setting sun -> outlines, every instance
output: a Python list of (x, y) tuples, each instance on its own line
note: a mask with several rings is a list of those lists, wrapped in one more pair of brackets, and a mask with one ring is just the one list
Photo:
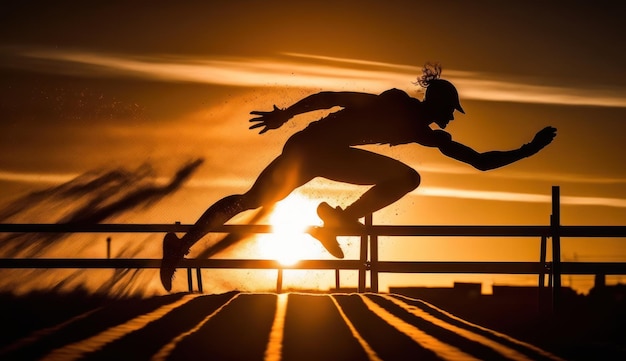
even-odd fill
[(269, 221), (273, 228), (274, 232), (270, 234), (260, 235), (257, 241), (260, 255), (264, 258), (277, 259), (282, 265), (292, 265), (302, 259), (309, 259), (316, 258), (322, 255), (323, 249), (319, 243), (306, 233), (306, 229), (310, 226), (318, 226), (323, 224), (316, 213), (317, 202), (306, 197), (300, 194), (294, 193), (284, 200), (278, 203), (269, 217)]

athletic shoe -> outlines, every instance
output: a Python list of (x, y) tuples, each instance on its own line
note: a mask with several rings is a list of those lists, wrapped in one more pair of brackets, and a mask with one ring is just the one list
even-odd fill
[(323, 220), (325, 226), (315, 228), (311, 234), (320, 241), (325, 248), (334, 256), (338, 258), (343, 258), (344, 255), (336, 239), (337, 235), (327, 228), (336, 228), (344, 226), (362, 226), (359, 222), (355, 220), (347, 218), (344, 211), (340, 207), (332, 208), (327, 202), (323, 202), (318, 205), (317, 212), (318, 216)]
[(344, 258), (344, 254), (337, 240), (336, 235), (324, 227), (312, 227), (309, 232), (311, 236), (317, 239), (329, 253), (335, 257), (340, 259)]
[(339, 206), (332, 208), (327, 202), (323, 202), (318, 205), (317, 209), (317, 213), (320, 218), (324, 221), (324, 226), (333, 227), (339, 227), (354, 226), (357, 227), (363, 225), (356, 220), (351, 218), (346, 217), (345, 211)]
[(188, 249), (184, 246), (182, 241), (173, 233), (167, 233), (163, 240), (163, 257), (160, 269), (160, 276), (163, 287), (169, 292), (172, 287), (172, 280), (178, 264), (184, 257), (188, 253)]

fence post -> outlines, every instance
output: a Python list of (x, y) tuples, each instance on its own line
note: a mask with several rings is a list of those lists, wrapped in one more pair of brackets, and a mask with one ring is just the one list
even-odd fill
[[(378, 236), (370, 233), (370, 281), (371, 291), (375, 293), (379, 293), (378, 266)], [(366, 226), (373, 226), (373, 214), (366, 218)], [(369, 217), (369, 224), (367, 224), (367, 220)]]
[(203, 293), (202, 275), (201, 272), (202, 269), (199, 267), (197, 268), (196, 269), (196, 276), (197, 280), (198, 290), (199, 293)]
[(540, 250), (540, 259), (539, 261), (542, 267), (542, 268), (539, 274), (538, 282), (538, 286), (541, 291), (545, 286), (545, 271), (547, 247), (547, 239), (546, 235), (541, 237)]
[[(366, 278), (368, 251), (368, 246), (369, 234), (365, 233), (366, 234), (361, 235), (360, 250), (360, 260), (361, 264), (359, 268), (358, 283), (358, 288), (357, 292), (361, 293), (365, 292), (366, 286)], [(371, 225), (372, 219), (372, 214), (365, 216), (365, 225)]]
[(278, 294), (282, 293), (283, 275), (283, 268), (278, 268), (277, 273), (277, 284), (276, 289)]
[(552, 209), (551, 222), (552, 244), (552, 248), (553, 260), (552, 265), (553, 285), (552, 289), (553, 293), (552, 297), (553, 307), (553, 311), (558, 312), (561, 302), (561, 265), (560, 260), (561, 256), (560, 243), (560, 190), (559, 186), (552, 186)]
[(190, 293), (193, 292), (193, 281), (192, 270), (191, 268), (187, 268), (188, 286), (188, 288)]
[(111, 257), (111, 237), (107, 237), (106, 241), (107, 243), (107, 259), (110, 259)]
[(545, 236), (541, 236), (540, 251), (540, 258), (539, 262), (541, 267), (538, 280), (538, 306), (541, 313), (543, 314), (547, 308), (546, 307), (547, 302), (545, 293), (546, 293), (545, 285), (546, 265), (547, 241), (547, 236), (543, 235)]

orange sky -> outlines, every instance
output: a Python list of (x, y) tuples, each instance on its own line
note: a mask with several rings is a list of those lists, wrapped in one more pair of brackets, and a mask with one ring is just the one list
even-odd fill
[[(94, 5), (70, 0), (52, 5), (44, 2), (10, 5), (0, 16), (0, 202), (4, 204), (31, 191), (59, 184), (89, 170), (152, 164), (158, 177), (170, 177), (177, 166), (191, 159), (204, 158), (205, 162), (184, 189), (145, 212), (126, 216), (125, 222), (193, 222), (210, 203), (228, 194), (245, 191), (262, 168), (279, 153), (285, 139), (321, 114), (298, 117), (281, 129), (261, 135), (247, 129), (250, 110), (269, 110), (273, 104), (283, 107), (319, 90), (345, 90), (378, 93), (394, 86), (422, 99), (413, 83), (425, 61), (434, 60), (443, 63), (443, 76), (457, 85), (466, 115), (458, 115), (447, 129), (455, 139), (480, 151), (517, 148), (547, 124), (559, 128), (556, 142), (534, 157), (486, 174), (441, 156), (438, 151), (413, 145), (369, 148), (397, 158), (416, 168), (423, 175), (423, 184), (406, 198), (374, 215), (376, 222), (387, 224), (548, 224), (551, 185), (561, 185), (563, 225), (624, 225), (626, 218), (626, 171), (624, 164), (626, 97), (625, 51), (611, 40), (623, 37), (625, 30), (615, 5), (483, 1), (478, 3), (403, 1), (282, 2), (268, 1), (199, 2), (183, 6), (167, 2), (149, 7), (110, 2)], [(411, 254), (417, 259), (479, 259), (534, 260), (538, 255), (538, 242), (515, 242), (502, 247), (492, 240), (411, 241), (394, 239), (382, 252), (392, 258)], [(564, 259), (626, 261), (626, 246), (622, 240), (563, 240)], [(345, 205), (363, 189), (319, 181), (301, 190), (306, 196)], [(505, 282), (486, 276), (484, 283)], [(580, 287), (588, 287), (588, 277), (579, 281)]]

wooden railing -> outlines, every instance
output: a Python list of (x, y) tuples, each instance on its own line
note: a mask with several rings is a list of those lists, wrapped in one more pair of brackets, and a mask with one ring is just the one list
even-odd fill
[[(189, 292), (193, 291), (193, 270), (195, 269), (198, 290), (202, 292), (201, 269), (277, 269), (277, 291), (281, 292), (283, 269), (313, 269), (334, 270), (336, 287), (340, 287), (339, 270), (358, 270), (358, 292), (366, 291), (366, 273), (370, 272), (370, 287), (372, 292), (379, 292), (379, 273), (452, 273), (537, 275), (539, 288), (545, 287), (545, 276), (549, 278), (548, 287), (552, 288), (552, 304), (558, 307), (561, 293), (561, 276), (573, 274), (598, 275), (626, 275), (626, 262), (561, 262), (561, 237), (611, 237), (626, 238), (626, 226), (561, 226), (560, 221), (560, 187), (552, 187), (552, 212), (549, 225), (541, 226), (433, 226), (373, 225), (372, 215), (365, 217), (365, 226), (357, 229), (337, 229), (337, 234), (360, 237), (359, 258), (342, 260), (302, 260), (292, 266), (282, 265), (277, 260), (257, 259), (184, 259), (178, 268), (187, 269)], [(380, 236), (407, 237), (535, 237), (540, 240), (540, 259), (536, 262), (443, 262), (387, 261), (379, 260), (378, 249)], [(171, 224), (0, 224), (0, 233), (146, 233), (187, 232), (193, 225)], [(125, 269), (160, 268), (160, 259), (133, 258), (0, 258), (0, 268), (32, 268)], [(224, 225), (212, 231), (220, 233), (272, 233), (272, 227), (268, 225)], [(552, 244), (552, 261), (546, 259), (548, 238)]]

